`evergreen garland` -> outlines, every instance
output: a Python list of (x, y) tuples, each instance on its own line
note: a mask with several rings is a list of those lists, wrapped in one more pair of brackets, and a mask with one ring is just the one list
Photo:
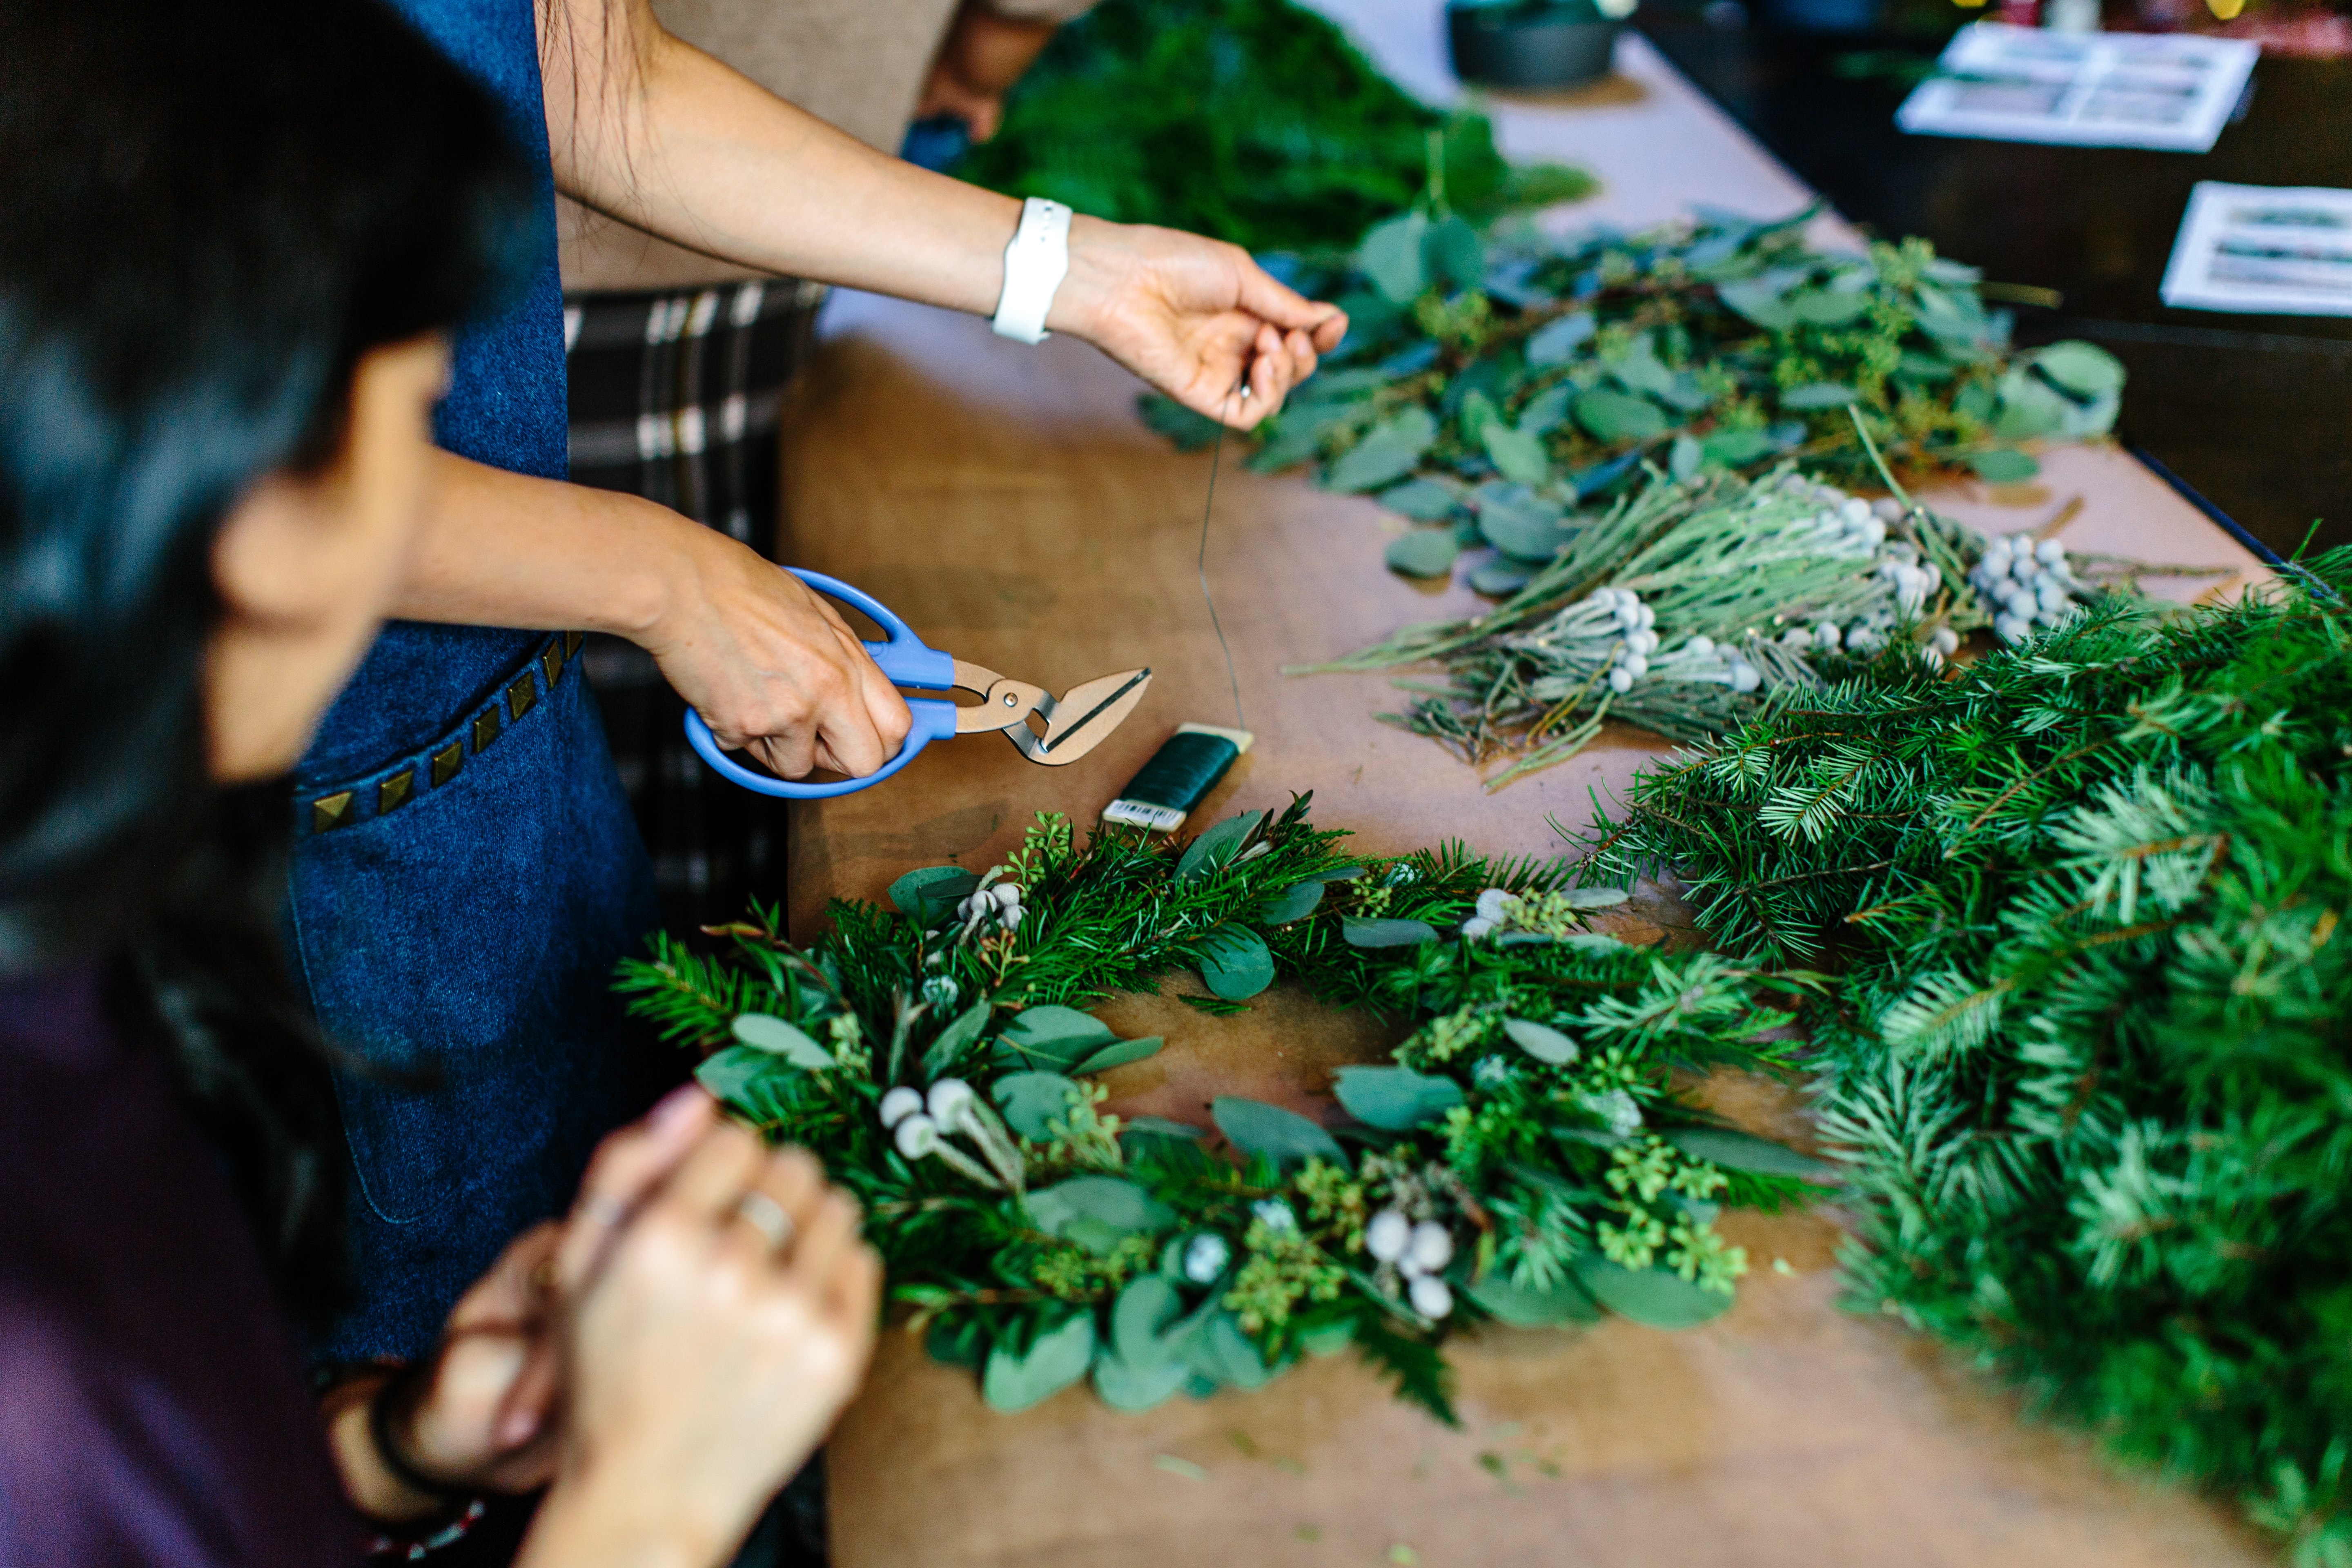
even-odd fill
[(1643, 774), (1595, 844), (1598, 869), (1626, 879), (1671, 870), (1722, 949), (1744, 963), (1829, 966), (1839, 978), (1804, 1018), (1826, 1073), (1824, 1133), (1841, 1148), (1858, 1231), (1847, 1260), (1856, 1300), (1944, 1337), (2134, 1458), (2237, 1496), (2309, 1565), (2352, 1563), (2346, 1467), (2352, 1432), (2352, 945), (2340, 939), (2352, 886), (2352, 556), (2339, 552), (2274, 593), (2168, 623), (2108, 608), (1941, 679), (1920, 668), (1783, 696), (1730, 733)]
[(1431, 176), (1433, 137), (1438, 140), (1437, 172), (1457, 205), (1480, 217), (1587, 195), (1594, 182), (1581, 171), (1555, 164), (1513, 167), (1496, 152), (1490, 122), (1475, 111), (1444, 115), (1422, 104), (1381, 75), (1329, 20), (1284, 0), (1108, 0), (1062, 31), (1012, 93), (998, 135), (967, 152), (954, 173), (1012, 195), (1053, 197), (1093, 216), (1186, 228), (1260, 250), (1345, 247), (1370, 225), (1412, 204)]
[[(1622, 900), (1613, 889), (1570, 889), (1559, 864), (1485, 862), (1455, 846), (1387, 861), (1351, 858), (1307, 821), (1305, 797), (1282, 815), (1244, 813), (1182, 847), (1115, 828), (1079, 847), (1066, 820), (1041, 816), (1017, 857), (982, 878), (952, 866), (911, 872), (892, 888), (893, 909), (836, 902), (830, 934), (805, 952), (786, 942), (771, 910), (712, 931), (725, 945), (709, 953), (667, 938), (623, 969), (620, 988), (672, 1041), (708, 1053), (698, 1076), (742, 1116), (777, 1139), (808, 1146), (863, 1204), (891, 1287), (941, 1358), (979, 1367), (989, 1401), (1016, 1410), (1085, 1377), (1118, 1407), (1141, 1409), (1180, 1392), (1257, 1386), (1302, 1354), (1353, 1346), (1392, 1375), (1402, 1394), (1451, 1420), (1441, 1342), (1465, 1320), (1559, 1325), (1615, 1312), (1668, 1328), (1706, 1321), (1727, 1307), (1747, 1260), (1712, 1225), (1721, 1205), (1786, 1203), (1824, 1169), (1776, 1144), (1715, 1123), (1672, 1084), (1676, 1068), (1782, 1067), (1790, 978), (1761, 976), (1709, 955), (1671, 960), (1583, 929), (1584, 911)], [(1152, 1054), (1159, 1040), (1120, 1040), (1079, 1008), (1115, 993), (1149, 987), (1177, 967), (1199, 968), (1224, 1012), (1286, 973), (1332, 1005), (1370, 1009), (1407, 1033), (1391, 1065), (1342, 1068), (1336, 1091), (1351, 1121), (1334, 1130), (1273, 1105), (1220, 1098), (1213, 1118), (1231, 1157), (1190, 1125), (1105, 1115), (1098, 1072)]]

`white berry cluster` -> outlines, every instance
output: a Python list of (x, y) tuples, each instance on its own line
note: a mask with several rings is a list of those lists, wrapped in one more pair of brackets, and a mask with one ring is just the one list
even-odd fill
[[(893, 1088), (881, 1098), (877, 1110), (883, 1128), (891, 1131), (899, 1154), (911, 1161), (936, 1156), (963, 1175), (990, 1188), (1020, 1191), (1024, 1165), (1006, 1129), (966, 1081), (946, 1077), (933, 1083), (927, 1093), (907, 1085)], [(985, 1165), (947, 1141), (952, 1135), (963, 1135), (978, 1152)]]
[(1451, 1290), (1440, 1275), (1452, 1260), (1455, 1246), (1446, 1227), (1431, 1219), (1415, 1224), (1402, 1211), (1391, 1207), (1376, 1212), (1365, 1225), (1364, 1247), (1378, 1263), (1393, 1268), (1404, 1282), (1407, 1298), (1415, 1311), (1430, 1321), (1449, 1315), (1453, 1305)]
[(2033, 635), (2037, 627), (2056, 626), (2078, 612), (2087, 590), (2071, 570), (2063, 546), (2053, 539), (2035, 543), (2026, 538), (1997, 535), (1990, 538), (1969, 579), (1991, 607), (1995, 605), (1994, 630), (2005, 642), (2021, 643)]
[(961, 934), (967, 940), (992, 921), (1001, 931), (1008, 933), (1016, 930), (1023, 915), (1022, 890), (1017, 885), (1008, 882), (1000, 882), (992, 886), (984, 885), (959, 903), (956, 916), (964, 922)]
[(1504, 889), (1489, 888), (1481, 892), (1476, 901), (1474, 915), (1461, 927), (1461, 934), (1471, 941), (1484, 939), (1506, 923), (1519, 900)]
[(1606, 679), (1612, 689), (1621, 694), (1630, 691), (1634, 681), (1648, 672), (1650, 657), (1658, 651), (1659, 638), (1655, 631), (1656, 613), (1632, 590), (1602, 587), (1588, 596), (1587, 603), (1609, 614), (1614, 619), (1621, 639)]

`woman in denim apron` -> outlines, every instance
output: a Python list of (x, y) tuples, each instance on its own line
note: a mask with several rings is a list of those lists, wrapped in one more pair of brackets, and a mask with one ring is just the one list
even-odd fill
[[(649, 871), (579, 667), (579, 633), (503, 631), (395, 621), (329, 714), (299, 773), (291, 926), (301, 971), (323, 1026), (373, 1062), (434, 1074), (436, 1091), (418, 1094), (384, 1073), (337, 1085), (351, 1153), (359, 1303), (321, 1348), (330, 1356), (413, 1355), (429, 1345), (450, 1304), (520, 1228), (557, 1211), (597, 1136), (633, 1110), (652, 1086), (608, 989), (613, 965), (654, 921)], [(422, 536), (410, 612), (440, 621), (630, 630), (719, 739), (784, 773), (877, 768), (905, 734), (906, 709), (835, 611), (742, 545), (630, 495), (536, 482), (565, 473), (564, 348), (549, 179), (540, 203), (548, 242), (535, 287), (515, 311), (460, 339), (436, 433), (441, 446), (488, 468), (458, 466)], [(1021, 204), (891, 160), (800, 112), (663, 32), (645, 1), (515, 0), (394, 0), (415, 25), (499, 98), (519, 140), (579, 199), (758, 271), (864, 287), (983, 315), (997, 308)], [(1344, 316), (1286, 289), (1234, 246), (1079, 217), (1068, 225), (1066, 279), (1047, 294), (1046, 325), (1084, 338), (1199, 412), (1245, 426), (1267, 416), (1345, 330)], [(542, 93), (541, 49), (565, 81)]]
[[(292, 910), (299, 963), (321, 1021), (335, 1038), (377, 1063), (425, 1069), (436, 1080), (431, 1092), (342, 1075), (337, 1088), (355, 1173), (349, 1213), (362, 1298), (323, 1351), (336, 1359), (417, 1352), (434, 1342), (449, 1305), (520, 1229), (562, 1210), (597, 1138), (641, 1108), (651, 1083), (607, 983), (614, 964), (655, 922), (649, 870), (574, 654), (564, 635), (402, 622), (388, 626), (328, 716), (298, 773)], [(461, 336), (434, 433), (444, 448), (510, 471), (559, 479), (566, 473), (562, 305), (554, 263), (551, 182), (541, 194), (547, 248), (528, 296), (506, 315)], [(461, 0), (397, 0), (410, 20), (499, 96), (517, 137), (545, 170), (548, 152), (531, 5)]]

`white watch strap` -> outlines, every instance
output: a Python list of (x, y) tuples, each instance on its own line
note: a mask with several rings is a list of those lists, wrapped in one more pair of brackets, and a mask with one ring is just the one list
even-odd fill
[(992, 327), (998, 334), (1033, 344), (1047, 337), (1045, 322), (1056, 292), (1068, 269), (1067, 235), (1073, 214), (1069, 206), (1034, 196), (1025, 200), (1018, 229), (1006, 247), (1003, 285)]

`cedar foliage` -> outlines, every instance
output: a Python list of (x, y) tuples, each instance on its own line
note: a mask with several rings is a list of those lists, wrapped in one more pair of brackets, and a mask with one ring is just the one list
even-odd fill
[(999, 134), (971, 150), (955, 169), (960, 176), (1012, 195), (1053, 197), (1093, 216), (1186, 228), (1261, 250), (1349, 247), (1367, 226), (1412, 204), (1430, 178), (1431, 135), (1442, 132), (1441, 177), (1455, 205), (1476, 217), (1583, 196), (1595, 187), (1589, 174), (1557, 164), (1513, 168), (1496, 153), (1488, 120), (1474, 111), (1449, 116), (1426, 107), (1381, 75), (1331, 21), (1284, 0), (1108, 0), (1062, 31), (1011, 95)]
[(2337, 552), (2269, 595), (2168, 623), (2117, 610), (2089, 616), (1957, 675), (1790, 695), (1727, 736), (1641, 777), (1596, 846), (1600, 863), (1624, 879), (1671, 870), (1724, 949), (1744, 961), (1834, 964), (1841, 981), (1810, 1020), (1827, 1075), (1823, 1130), (1846, 1162), (1858, 1235), (1847, 1259), (1856, 1301), (1938, 1334), (2134, 1459), (2239, 1497), (2306, 1565), (2352, 1563), (2345, 1469), (2352, 1426), (2352, 552)]

